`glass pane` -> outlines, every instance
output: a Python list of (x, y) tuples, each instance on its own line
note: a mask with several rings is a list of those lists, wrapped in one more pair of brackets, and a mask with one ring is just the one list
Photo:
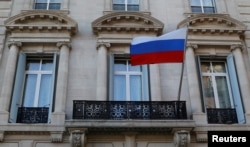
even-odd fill
[(52, 71), (53, 67), (53, 61), (51, 60), (43, 60), (42, 63), (42, 70), (46, 70), (49, 71), (47, 70)]
[(41, 80), (40, 86), (39, 97), (38, 106), (41, 107), (49, 107), (50, 102), (50, 98), (52, 90), (52, 75), (48, 74), (49, 75), (42, 75)]
[(139, 0), (127, 0), (127, 4), (135, 4), (139, 5)]
[(113, 0), (113, 4), (125, 4), (125, 0)]
[(45, 9), (46, 10), (47, 8), (47, 4), (45, 4), (37, 3), (36, 5), (35, 3), (35, 8), (33, 9)]
[(126, 60), (117, 60), (115, 61), (114, 70), (117, 71), (126, 71), (127, 70), (126, 67)]
[(224, 62), (213, 62), (212, 64), (213, 68), (213, 72), (216, 73), (226, 73), (225, 64)]
[(60, 4), (56, 3), (53, 3), (52, 5), (52, 2), (49, 6), (49, 10), (59, 10), (60, 8)]
[(191, 7), (192, 6), (201, 6), (201, 4), (200, 0), (190, 0)]
[(126, 99), (126, 80), (125, 76), (116, 75), (115, 77), (114, 75), (114, 100), (118, 100), (123, 101), (121, 100), (125, 101)]
[(214, 7), (204, 7), (204, 12), (207, 13), (215, 13), (215, 11)]
[(127, 9), (129, 10), (127, 11), (139, 11), (139, 6), (137, 5), (128, 5)]
[(213, 6), (213, 0), (203, 0), (203, 6)]
[(231, 108), (230, 98), (228, 89), (227, 80), (226, 82), (226, 77), (221, 77), (223, 76), (218, 77), (217, 75), (216, 79), (217, 89), (218, 93), (219, 101), (220, 108)]
[(123, 4), (114, 4), (113, 6), (113, 10), (120, 10), (124, 11), (125, 9), (125, 5)]
[(36, 3), (47, 3), (48, 0), (36, 0)]
[(40, 60), (28, 60), (26, 66), (26, 70), (39, 70), (40, 66)]
[(129, 71), (139, 71), (140, 73), (141, 69), (141, 66), (131, 66), (131, 64), (129, 64)]
[(141, 77), (142, 76), (130, 76), (130, 100), (133, 101), (140, 101), (142, 97), (142, 94), (141, 96), (142, 92)]
[(211, 71), (210, 66), (210, 62), (201, 62), (201, 69), (202, 73), (210, 73)]
[(33, 74), (28, 74), (30, 75), (26, 75), (25, 84), (24, 91), (24, 95), (23, 100), (24, 98), (23, 105), (25, 107), (34, 107), (35, 91), (36, 91), (37, 75)]
[(202, 12), (202, 8), (199, 6), (192, 6), (191, 8), (193, 13), (194, 12), (201, 13)]
[(61, 3), (61, 0), (50, 0), (50, 3)]
[(212, 82), (212, 78), (208, 76), (204, 76), (202, 77), (204, 89), (204, 93), (206, 104), (206, 108), (216, 108), (215, 102), (214, 91), (213, 85)]

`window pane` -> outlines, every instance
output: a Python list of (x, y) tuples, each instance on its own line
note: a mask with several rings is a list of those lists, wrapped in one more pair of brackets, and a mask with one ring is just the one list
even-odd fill
[(23, 106), (26, 107), (33, 107), (34, 105), (35, 94), (36, 88), (37, 79), (37, 75), (31, 74), (27, 75), (26, 76), (24, 91), (24, 99)]
[(113, 10), (120, 10), (124, 11), (125, 9), (125, 5), (121, 4), (114, 4), (113, 6)]
[(125, 0), (113, 0), (113, 4), (125, 4)]
[(206, 102), (206, 108), (216, 108), (215, 102), (214, 91), (213, 85), (212, 82), (212, 78), (208, 76), (203, 76), (203, 80), (202, 78), (203, 82), (204, 90), (204, 94)]
[(47, 3), (48, 0), (36, 0), (36, 3)]
[(215, 8), (213, 7), (205, 7), (203, 8), (205, 13), (215, 13)]
[(192, 8), (191, 6), (192, 12), (196, 12), (199, 13), (200, 12), (201, 13), (202, 12), (202, 8), (199, 6), (192, 6)]
[(139, 0), (127, 0), (127, 4), (135, 4), (139, 5)]
[(49, 9), (52, 10), (59, 10), (60, 8), (60, 3), (52, 3), (54, 4), (50, 3), (49, 5)]
[(61, 3), (61, 0), (50, 0), (50, 3)]
[(53, 61), (51, 60), (43, 60), (42, 63), (42, 68), (40, 69), (44, 70), (49, 71), (47, 70), (52, 71), (53, 65)]
[(221, 77), (223, 76), (218, 77), (217, 75), (216, 79), (217, 89), (218, 93), (219, 101), (220, 108), (231, 108), (230, 98), (228, 89), (227, 80), (226, 82), (226, 77)]
[(200, 0), (190, 0), (191, 7), (192, 6), (201, 6)]
[(39, 70), (40, 66), (40, 60), (28, 60), (26, 66), (26, 70)]
[(128, 5), (127, 7), (128, 11), (139, 11), (139, 6), (137, 5)]
[(214, 62), (212, 63), (213, 65), (213, 72), (216, 73), (226, 73), (225, 64), (224, 62)]
[(114, 70), (117, 71), (126, 71), (127, 70), (126, 67), (126, 60), (117, 60), (116, 62), (115, 60)]
[(213, 0), (203, 0), (203, 6), (213, 6)]
[(52, 80), (51, 82), (52, 78), (52, 75), (48, 74), (46, 75), (42, 75), (41, 80), (39, 95), (39, 99), (38, 104), (39, 107), (49, 107), (50, 101), (51, 92), (52, 88)]
[(129, 64), (129, 71), (141, 71), (141, 66), (131, 66), (131, 64)]
[(142, 94), (141, 96), (142, 92), (141, 77), (142, 76), (130, 76), (130, 97), (132, 101), (140, 101), (142, 97)]
[(35, 5), (35, 9), (45, 9), (46, 11), (47, 7), (47, 4), (36, 3)]
[(201, 65), (201, 69), (202, 73), (210, 73), (211, 71), (210, 66), (210, 62), (202, 62)]
[(115, 77), (114, 75), (114, 100), (121, 100), (119, 101), (123, 100), (126, 100), (126, 80), (125, 76), (116, 75)]

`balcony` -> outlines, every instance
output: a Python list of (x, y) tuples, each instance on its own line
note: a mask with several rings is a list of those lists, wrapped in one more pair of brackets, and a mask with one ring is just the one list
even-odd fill
[(18, 110), (17, 119), (17, 123), (47, 123), (48, 121), (49, 108), (47, 107), (19, 107)]
[(118, 120), (141, 119), (139, 120), (170, 120), (187, 119), (186, 105), (184, 101), (128, 101), (86, 101), (76, 100), (74, 101), (73, 102), (73, 119), (82, 119), (87, 120), (85, 119), (91, 120), (95, 119)]
[(223, 109), (219, 108), (221, 109), (215, 108), (211, 108), (207, 109), (207, 115), (208, 123), (211, 124), (229, 124), (238, 123), (237, 117), (236, 110), (232, 108)]

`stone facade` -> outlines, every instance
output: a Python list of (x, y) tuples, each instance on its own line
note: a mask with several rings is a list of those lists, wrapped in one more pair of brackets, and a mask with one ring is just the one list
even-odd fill
[[(249, 74), (250, 70), (249, 54), (250, 40), (250, 0), (217, 0), (214, 5), (215, 13), (196, 13), (192, 12), (190, 0), (138, 0), (139, 11), (113, 11), (112, 0), (60, 0), (60, 10), (42, 10), (34, 9), (35, 0), (0, 0), (0, 127), (0, 147), (118, 147), (206, 147), (208, 142), (207, 131), (244, 130), (249, 130), (250, 118), (249, 98), (250, 88)], [(133, 108), (136, 103), (128, 102), (113, 104), (112, 89), (110, 85), (111, 55), (122, 55), (127, 56), (130, 52), (129, 47), (133, 37), (144, 36), (158, 36), (184, 27), (188, 27), (182, 85), (180, 95), (180, 100), (185, 102), (185, 113), (179, 103), (169, 104), (164, 102), (177, 102), (179, 86), (182, 69), (182, 63), (164, 64), (154, 64), (148, 65), (148, 76), (150, 103), (142, 103)], [(229, 116), (217, 112), (218, 118), (215, 123), (210, 121), (203, 86), (201, 78), (202, 74), (198, 65), (201, 58), (208, 60), (214, 59), (225, 62), (229, 55), (233, 56), (239, 95), (241, 96), (238, 100), (233, 87), (230, 95), (232, 107), (237, 121), (223, 119)], [(55, 68), (52, 72), (53, 76), (51, 98), (47, 105), (37, 109), (30, 109), (26, 106), (22, 113), (20, 108), (24, 107), (24, 96), (25, 76), (28, 72), (26, 62), (33, 62), (35, 57), (41, 59), (48, 59)], [(121, 120), (106, 115), (110, 105), (114, 107), (119, 105), (123, 112), (132, 116)], [(152, 119), (156, 116), (147, 117), (147, 112), (154, 114), (163, 107), (171, 110), (164, 111), (168, 117), (174, 114), (182, 117), (167, 119)], [(18, 76), (20, 72), (19, 67), (24, 52), (26, 61), (23, 65), (23, 74)], [(144, 117), (133, 119), (132, 111), (140, 113)], [(90, 112), (100, 119), (86, 119)], [(88, 103), (95, 108), (84, 114)], [(41, 121), (44, 112), (46, 122)], [(226, 76), (233, 86), (233, 81)], [(159, 110), (155, 109), (156, 104)], [(93, 102), (102, 102), (97, 104)], [(238, 105), (242, 105), (239, 109)]]

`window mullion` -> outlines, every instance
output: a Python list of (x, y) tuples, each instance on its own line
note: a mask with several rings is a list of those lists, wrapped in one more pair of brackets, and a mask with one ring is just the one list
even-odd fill
[(216, 80), (214, 75), (211, 76), (212, 79), (212, 83), (214, 92), (215, 104), (216, 108), (220, 108), (219, 101), (218, 93), (217, 88)]
[(202, 11), (202, 13), (204, 13), (204, 9), (203, 0), (200, 0), (201, 7)]
[(49, 10), (50, 0), (47, 0), (47, 10)]

